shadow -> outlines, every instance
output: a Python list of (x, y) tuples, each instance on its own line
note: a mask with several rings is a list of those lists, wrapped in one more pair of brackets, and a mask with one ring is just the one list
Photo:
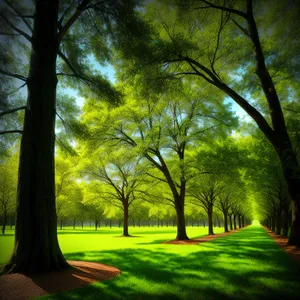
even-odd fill
[(95, 231), (97, 230), (87, 230), (77, 229), (73, 230), (67, 229), (64, 231), (65, 230), (60, 230), (58, 231), (58, 235), (62, 235), (67, 234), (69, 235), (74, 234), (74, 235), (87, 234), (95, 235), (102, 234), (110, 234), (108, 235), (114, 234), (118, 234), (122, 233), (122, 229), (118, 230), (114, 229), (104, 230), (100, 230), (102, 229)]
[[(1, 300), (22, 299), (30, 299), (47, 294), (52, 294), (64, 291), (69, 291), (75, 288), (81, 288), (93, 282), (110, 279), (119, 275), (121, 273), (118, 269), (105, 265), (101, 264), (78, 262), (74, 262), (70, 261), (73, 267), (57, 272), (52, 272), (44, 274), (8, 274), (0, 277), (0, 296)], [(24, 288), (27, 284), (30, 288)]]
[(179, 246), (169, 249), (170, 245), (151, 250), (147, 249), (122, 249), (106, 251), (97, 251), (70, 253), (65, 255), (67, 259), (95, 261), (111, 265), (121, 270), (122, 275), (114, 279), (98, 283), (67, 293), (60, 293), (46, 298), (49, 299), (165, 299), (299, 299), (300, 291), (299, 279), (300, 275), (299, 268), (289, 256), (281, 250), (262, 228), (250, 227), (234, 234), (195, 246), (192, 252), (187, 252)]

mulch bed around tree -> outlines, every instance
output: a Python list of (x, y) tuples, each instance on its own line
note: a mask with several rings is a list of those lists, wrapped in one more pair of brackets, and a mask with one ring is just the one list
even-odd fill
[(201, 243), (210, 241), (217, 238), (223, 237), (228, 235), (233, 234), (239, 231), (244, 228), (238, 228), (238, 229), (230, 231), (225, 233), (225, 232), (220, 234), (210, 235), (200, 238), (193, 239), (187, 240), (174, 240), (163, 242), (164, 244), (168, 244), (187, 245), (193, 245)]
[(280, 247), (296, 261), (299, 263), (300, 263), (300, 248), (293, 246), (287, 244), (288, 240), (288, 237), (283, 237), (285, 236), (278, 235), (273, 232), (266, 227), (263, 226), (264, 228), (267, 232), (274, 240), (278, 245)]
[(2, 275), (0, 278), (0, 300), (25, 300), (40, 296), (79, 288), (94, 282), (110, 279), (117, 276), (121, 273), (119, 269), (104, 264), (80, 261), (73, 261), (69, 260), (68, 263), (74, 267), (76, 267), (57, 272), (53, 272), (44, 274), (26, 275), (18, 273)]

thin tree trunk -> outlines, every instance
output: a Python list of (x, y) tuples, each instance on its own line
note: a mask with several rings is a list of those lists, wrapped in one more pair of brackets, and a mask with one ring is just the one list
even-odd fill
[(84, 221), (82, 221), (81, 224), (83, 226), (81, 226), (83, 230), (84, 225)]
[(98, 226), (98, 220), (96, 218), (95, 223), (95, 229), (97, 232)]
[(232, 214), (229, 215), (229, 220), (230, 230), (233, 230), (232, 218)]
[(279, 235), (280, 235), (281, 231), (281, 217), (280, 215), (276, 215), (276, 229), (275, 233)]
[(228, 223), (227, 216), (227, 212), (225, 212), (223, 213), (224, 217), (224, 232), (228, 232)]
[(6, 212), (4, 212), (3, 221), (2, 232), (3, 236), (5, 233), (7, 220), (7, 216)]
[(63, 223), (63, 219), (61, 217), (60, 222), (60, 228), (62, 231)]
[(73, 219), (73, 230), (75, 230), (76, 224), (76, 219)]
[(209, 211), (208, 214), (208, 235), (214, 235), (213, 228), (213, 224), (212, 211)]
[(288, 236), (288, 231), (289, 227), (288, 222), (288, 212), (284, 212), (283, 219), (283, 236), (287, 236), (286, 237)]
[(276, 216), (272, 216), (272, 220), (271, 229), (274, 233), (275, 231), (276, 224), (275, 217)]
[(54, 155), (55, 133), (56, 89), (57, 82), (56, 71), (56, 62), (58, 46), (57, 33), (57, 25), (59, 1), (55, 0), (35, 1), (36, 9), (34, 15), (34, 21), (28, 83), (28, 95), (24, 118), (23, 131), (21, 142), (18, 182), (17, 203), (17, 211), (14, 249), (10, 260), (4, 268), (4, 272), (48, 272), (69, 267), (60, 250), (57, 235), (57, 224), (55, 196)]
[(124, 219), (123, 232), (123, 236), (129, 236), (128, 227), (128, 203), (124, 202)]
[(238, 229), (237, 228), (236, 220), (236, 216), (237, 215), (233, 214), (233, 220), (234, 230)]

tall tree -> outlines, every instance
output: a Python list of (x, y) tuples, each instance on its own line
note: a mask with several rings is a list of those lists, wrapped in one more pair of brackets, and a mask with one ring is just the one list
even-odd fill
[(1, 173), (0, 180), (0, 215), (2, 219), (2, 234), (5, 234), (6, 227), (8, 219), (8, 217), (12, 215), (15, 208), (15, 202), (17, 187), (17, 154), (14, 154), (11, 158), (4, 161), (1, 161), (0, 166), (0, 175)]
[[(92, 70), (82, 67), (86, 57), (98, 43), (96, 58), (102, 57), (102, 62), (110, 58), (109, 51), (117, 36), (124, 38), (130, 38), (130, 32), (138, 32), (139, 27), (135, 26), (137, 15), (133, 13), (136, 1), (106, 1), (86, 0), (78, 1), (36, 0), (26, 8), (15, 1), (5, 0), (1, 5), (0, 15), (1, 23), (5, 23), (4, 35), (16, 34), (21, 36), (31, 47), (30, 59), (28, 76), (19, 74), (7, 69), (0, 69), (2, 75), (20, 80), (27, 84), (28, 94), (26, 106), (2, 111), (1, 116), (21, 109), (25, 110), (23, 129), (17, 131), (22, 133), (20, 156), (15, 239), (15, 245), (11, 259), (4, 268), (4, 272), (46, 272), (68, 267), (59, 247), (57, 236), (55, 201), (54, 156), (57, 76), (66, 76), (72, 82), (82, 83), (87, 85), (102, 98), (118, 99), (118, 94), (101, 75), (94, 75)], [(83, 59), (78, 59), (79, 53)], [(57, 65), (58, 55), (60, 60)], [(90, 38), (94, 39), (92, 44)]]
[(294, 1), (277, 2), (271, 9), (268, 1), (256, 2), (254, 7), (252, 0), (240, 1), (197, 0), (181, 1), (152, 2), (147, 16), (153, 23), (156, 28), (156, 34), (151, 47), (147, 52), (149, 59), (145, 56), (137, 62), (139, 69), (158, 63), (157, 75), (161, 78), (169, 77), (174, 78), (192, 76), (199, 79), (199, 84), (207, 83), (215, 87), (215, 91), (221, 91), (239, 105), (253, 120), (272, 145), (278, 155), (292, 201), (293, 218), (289, 244), (300, 246), (300, 184), (299, 165), (282, 108), (282, 104), (291, 100), (294, 95), (298, 96), (299, 87), (298, 82), (299, 67), (298, 52), (300, 31), (299, 20), (299, 4)]
[[(150, 163), (153, 169), (148, 172), (149, 176), (167, 186), (172, 195), (162, 198), (174, 207), (177, 217), (177, 239), (181, 240), (188, 239), (186, 232), (184, 209), (185, 205), (186, 187), (188, 181), (201, 171), (194, 166), (195, 159), (189, 150), (202, 141), (204, 143), (212, 138), (216, 134), (224, 134), (236, 123), (230, 111), (219, 106), (218, 97), (214, 97), (214, 105), (208, 104), (209, 90), (203, 90), (199, 96), (200, 90), (190, 89), (190, 84), (182, 85), (165, 90), (164, 94), (150, 93), (139, 86), (135, 88), (127, 86), (124, 89), (127, 96), (127, 104), (110, 114), (106, 112), (105, 107), (100, 107), (103, 111), (101, 121), (92, 114), (88, 114), (88, 106), (87, 110), (86, 121), (92, 123), (91, 130), (95, 140), (103, 141), (103, 139), (109, 140), (113, 143), (134, 149)], [(94, 103), (90, 104), (95, 107)]]
[(98, 180), (100, 186), (102, 182), (101, 191), (101, 197), (112, 205), (117, 207), (123, 210), (123, 236), (129, 236), (128, 228), (129, 212), (131, 205), (141, 199), (142, 187), (144, 185), (145, 177), (145, 173), (139, 166), (139, 159), (135, 156), (128, 155), (124, 150), (115, 151), (113, 154), (104, 154), (108, 151), (105, 149), (98, 149), (92, 154), (92, 160), (90, 155), (88, 161), (84, 167), (82, 173), (86, 175), (89, 179)]

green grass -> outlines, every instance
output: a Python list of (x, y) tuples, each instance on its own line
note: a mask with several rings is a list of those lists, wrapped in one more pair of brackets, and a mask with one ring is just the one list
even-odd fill
[[(262, 227), (253, 225), (235, 234), (197, 245), (184, 245), (161, 244), (162, 241), (174, 238), (174, 228), (130, 228), (132, 234), (138, 236), (131, 238), (119, 238), (120, 230), (115, 228), (111, 229), (103, 229), (97, 233), (90, 230), (83, 231), (63, 230), (59, 235), (61, 247), (67, 259), (93, 261), (105, 263), (119, 268), (122, 272), (120, 276), (111, 280), (104, 281), (71, 291), (43, 297), (40, 299), (165, 299), (299, 299), (300, 291), (300, 281), (299, 265), (295, 264), (276, 244), (267, 234)], [(206, 233), (206, 229), (195, 227), (188, 227), (188, 234), (192, 237), (200, 236)], [(0, 237), (0, 248), (4, 238), (9, 242), (10, 237)], [(0, 262), (2, 257), (1, 251)]]

